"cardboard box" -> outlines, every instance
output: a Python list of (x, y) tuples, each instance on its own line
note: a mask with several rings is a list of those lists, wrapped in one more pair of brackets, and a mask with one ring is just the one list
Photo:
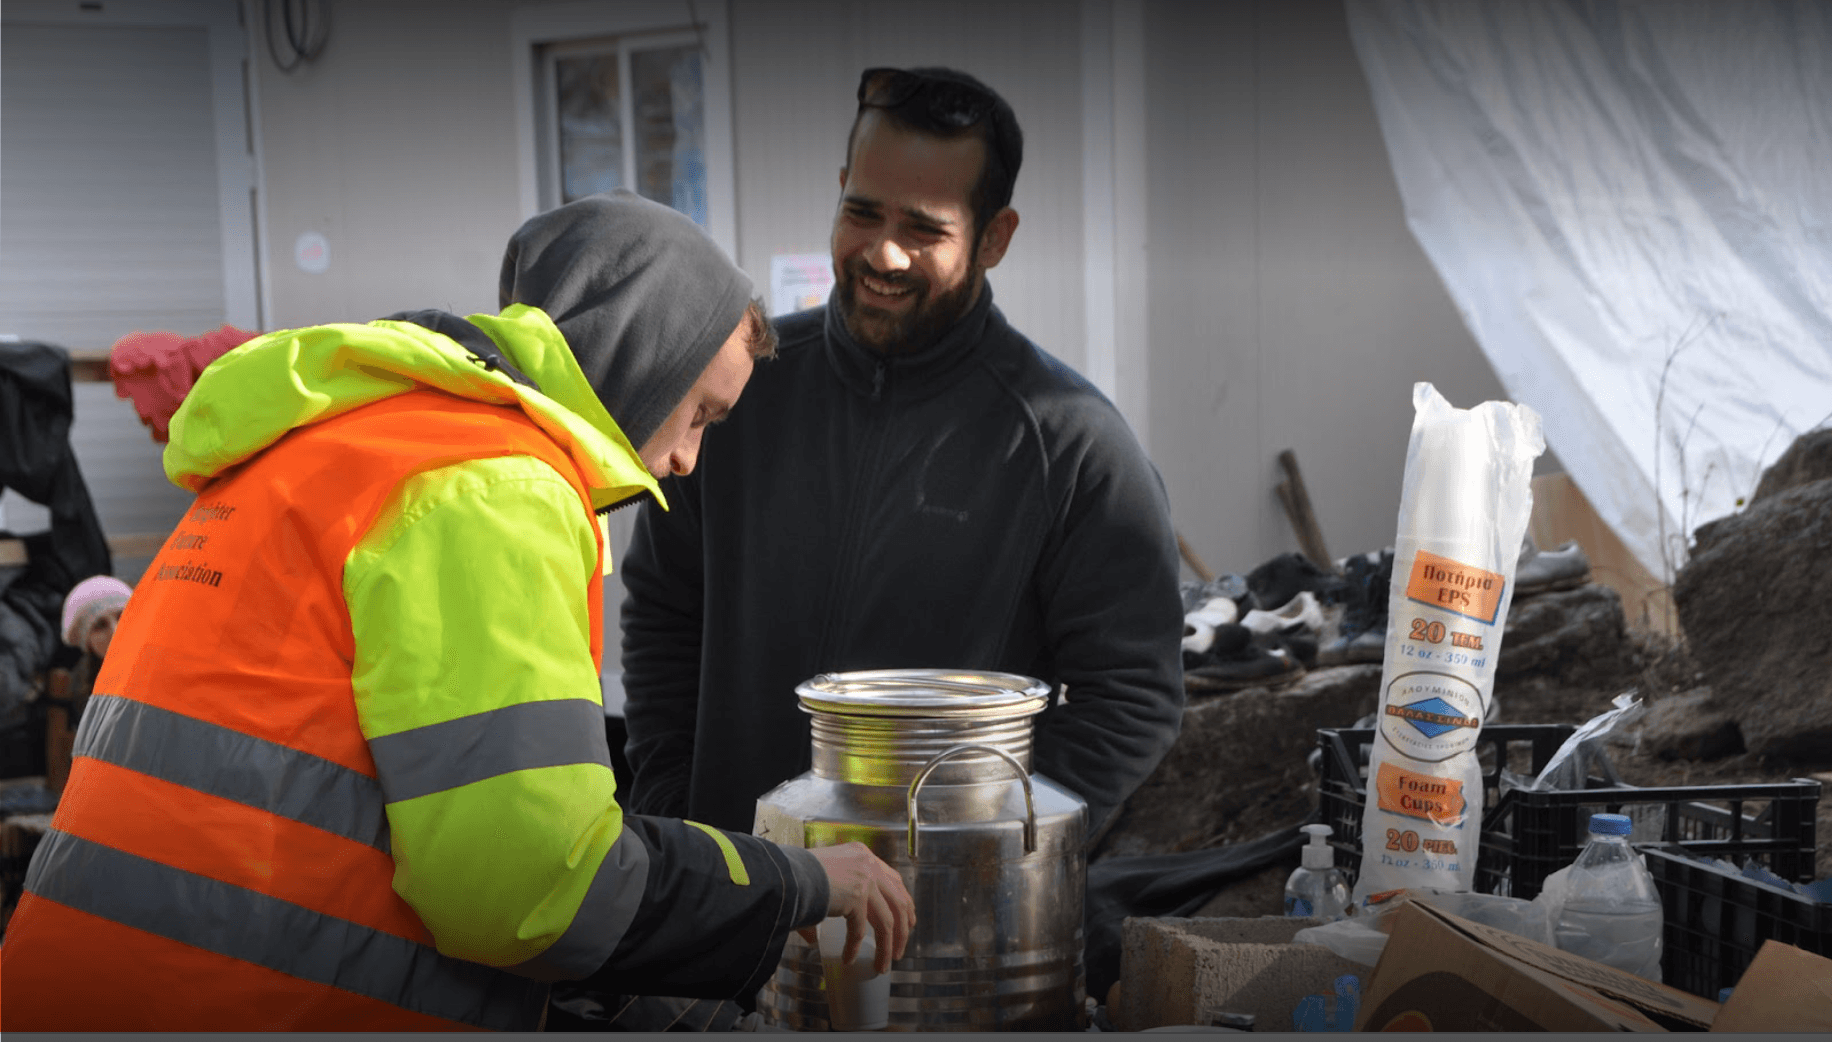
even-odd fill
[(1415, 902), (1391, 911), (1392, 935), (1364, 993), (1356, 1030), (1427, 1031), (1641, 1031), (1698, 1030), (1710, 1027), (1718, 1012), (1718, 1004), (1491, 927), (1480, 925)]
[(1710, 1030), (1716, 1031), (1801, 1032), (1832, 1034), (1832, 960), (1771, 939), (1765, 942), (1731, 994)]

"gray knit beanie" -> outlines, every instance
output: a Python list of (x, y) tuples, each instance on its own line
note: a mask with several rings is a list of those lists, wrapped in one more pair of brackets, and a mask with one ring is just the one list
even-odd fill
[(738, 324), (752, 295), (752, 282), (697, 225), (681, 213), (623, 190), (581, 199), (530, 218), (512, 237), (505, 253), (499, 287), (500, 307), (519, 302), (540, 308), (557, 324), (600, 400), (635, 448), (641, 449), (685, 395)]

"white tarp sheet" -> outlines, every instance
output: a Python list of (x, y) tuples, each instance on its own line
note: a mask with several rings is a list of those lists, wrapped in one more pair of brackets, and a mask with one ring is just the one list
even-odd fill
[(1542, 414), (1547, 442), (1602, 518), (1652, 574), (1668, 579), (1696, 525), (1735, 510), (1766, 466), (1799, 435), (1832, 419), (1832, 2), (1759, 0), (1347, 0), (1351, 36), (1366, 76), (1411, 227), (1510, 396)]

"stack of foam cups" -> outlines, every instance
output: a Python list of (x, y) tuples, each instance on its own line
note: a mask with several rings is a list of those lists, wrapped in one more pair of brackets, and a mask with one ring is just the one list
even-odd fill
[(1427, 382), (1414, 390), (1415, 415), (1405, 472), (1389, 600), (1389, 620), (1376, 739), (1371, 753), (1363, 822), (1363, 858), (1353, 895), (1357, 901), (1406, 886), (1455, 891), (1473, 890), (1483, 803), (1482, 776), (1474, 748), (1483, 722), (1492, 710), (1493, 684), (1519, 551), (1531, 509), (1531, 468), (1544, 446), (1538, 415), (1525, 406), (1491, 401), (1468, 410), (1454, 408)]

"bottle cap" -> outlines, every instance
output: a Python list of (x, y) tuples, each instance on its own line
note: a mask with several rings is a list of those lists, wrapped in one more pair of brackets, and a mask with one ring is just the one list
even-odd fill
[(1302, 825), (1301, 830), (1310, 836), (1309, 843), (1302, 850), (1301, 863), (1304, 868), (1314, 870), (1333, 868), (1334, 858), (1333, 849), (1328, 846), (1326, 838), (1334, 832), (1330, 826), (1322, 824)]
[(1589, 833), (1596, 834), (1626, 836), (1632, 832), (1632, 822), (1630, 818), (1621, 814), (1597, 813), (1590, 816)]

